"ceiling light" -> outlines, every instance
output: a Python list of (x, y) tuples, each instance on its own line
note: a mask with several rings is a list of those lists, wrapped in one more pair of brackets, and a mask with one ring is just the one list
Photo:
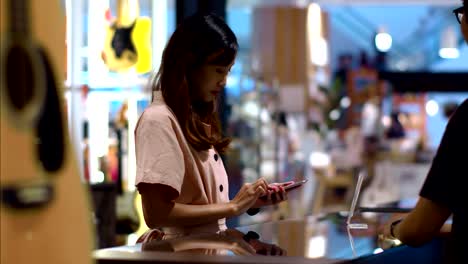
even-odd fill
[(350, 98), (348, 97), (343, 97), (340, 101), (340, 106), (343, 108), (348, 108), (350, 106), (351, 102)]
[(331, 111), (329, 115), (330, 119), (335, 121), (339, 119), (340, 117), (340, 112), (336, 109), (335, 109)]
[(431, 100), (427, 102), (425, 106), (426, 110), (426, 113), (430, 116), (434, 116), (438, 113), (439, 107), (439, 106), (437, 102), (433, 100)]
[(459, 50), (456, 48), (441, 48), (439, 51), (439, 55), (441, 58), (448, 59), (455, 59), (459, 57)]
[(383, 52), (387, 52), (391, 49), (392, 45), (392, 39), (391, 35), (385, 32), (379, 32), (375, 37), (375, 45), (378, 51)]
[(459, 51), (457, 45), (457, 36), (455, 30), (452, 26), (448, 26), (442, 33), (439, 52), (439, 56), (442, 58), (447, 59), (454, 59), (459, 57)]

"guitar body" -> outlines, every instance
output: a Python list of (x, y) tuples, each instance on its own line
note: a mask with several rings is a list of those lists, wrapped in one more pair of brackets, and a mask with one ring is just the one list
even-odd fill
[[(7, 112), (6, 116), (12, 119), (13, 124), (23, 129), (31, 128), (38, 118), (45, 95), (45, 88), (44, 72), (40, 64), (40, 57), (35, 46), (32, 44), (30, 39), (13, 36), (10, 38), (1, 40), (2, 53), (0, 57), (2, 64), (2, 76), (0, 84), (3, 88), (0, 91), (0, 101), (2, 105), (2, 111)], [(30, 76), (25, 79), (24, 76)]]
[(131, 67), (135, 65), (138, 60), (138, 55), (135, 47), (131, 38), (132, 34), (135, 24), (125, 28), (114, 25), (111, 26), (106, 29), (106, 36), (105, 45), (103, 53), (103, 59), (109, 69), (110, 70), (116, 72), (123, 72), (128, 71)]
[[(0, 262), (5, 264), (40, 263), (91, 263), (91, 251), (94, 246), (89, 203), (85, 188), (80, 179), (79, 172), (68, 136), (68, 132), (64, 118), (61, 86), (63, 82), (56, 74), (53, 65), (61, 65), (62, 52), (65, 44), (65, 35), (60, 35), (60, 30), (52, 30), (35, 31), (38, 38), (48, 49), (42, 48), (29, 37), (28, 41), (31, 45), (24, 54), (33, 54), (22, 59), (18, 64), (32, 70), (18, 73), (12, 76), (5, 75), (11, 68), (5, 58), (19, 55), (11, 51), (10, 47), (20, 43), (19, 38), (12, 38), (2, 26), (2, 37), (9, 38), (2, 43), (11, 43), (9, 47), (2, 47), (2, 80), (0, 88), (2, 95), (0, 126), (0, 165), (1, 209), (0, 213), (1, 255)], [(47, 5), (49, 14), (33, 16), (36, 25), (52, 24), (48, 29), (58, 27), (56, 22), (62, 14), (59, 1), (45, 0), (34, 3), (32, 8), (36, 15), (42, 10), (35, 7)], [(14, 87), (10, 87), (13, 83), (4, 80), (13, 77), (19, 80)], [(43, 78), (30, 78), (38, 72)], [(5, 1), (2, 0), (1, 7), (5, 11)], [(57, 52), (49, 57), (48, 51)], [(8, 102), (24, 102), (22, 105)], [(63, 39), (58, 43), (54, 38)]]
[(135, 66), (136, 72), (142, 74), (150, 72), (152, 68), (151, 39), (151, 22), (150, 18), (146, 17), (139, 17), (136, 21), (135, 27), (132, 33), (132, 40), (135, 45), (137, 52), (138, 56), (138, 60)]
[(126, 72), (133, 69), (140, 74), (148, 73), (151, 69), (151, 20), (147, 17), (140, 17), (136, 14), (138, 9), (138, 0), (119, 0), (118, 4), (119, 16), (113, 24), (106, 28), (106, 34), (105, 45), (102, 54), (102, 58), (110, 70), (116, 72)]

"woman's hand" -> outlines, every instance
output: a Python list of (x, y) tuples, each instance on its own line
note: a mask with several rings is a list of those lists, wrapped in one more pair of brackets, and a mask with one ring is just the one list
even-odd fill
[(234, 198), (230, 201), (230, 205), (232, 205), (234, 215), (239, 215), (245, 212), (255, 204), (259, 197), (263, 196), (268, 194), (268, 185), (266, 181), (262, 178), (253, 183), (248, 183), (244, 184)]
[(257, 239), (258, 240), (251, 240), (249, 243), (254, 249), (257, 252), (255, 253), (261, 255), (274, 256), (287, 256), (287, 251), (284, 249), (274, 244), (271, 244), (263, 242)]
[(155, 240), (157, 241), (162, 240), (164, 236), (164, 232), (158, 229), (149, 229), (137, 239), (136, 243), (147, 243)]
[(253, 231), (250, 231), (245, 234), (239, 231), (235, 230), (236, 231), (230, 231), (230, 232), (233, 236), (238, 237), (242, 236), (242, 239), (248, 243), (253, 249), (256, 254), (263, 255), (282, 256), (286, 256), (287, 254), (286, 250), (281, 248), (278, 245), (266, 243), (261, 241), (260, 238), (259, 234)]
[(253, 208), (258, 208), (271, 205), (280, 203), (287, 200), (287, 191), (283, 188), (289, 185), (295, 183), (292, 181), (288, 182), (280, 183), (273, 183), (268, 185), (268, 192), (266, 196), (259, 197), (255, 203), (252, 207)]

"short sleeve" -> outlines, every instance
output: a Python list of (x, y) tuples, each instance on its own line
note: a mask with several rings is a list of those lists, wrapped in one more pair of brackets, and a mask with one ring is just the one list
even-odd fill
[[(144, 113), (135, 132), (136, 154), (137, 163), (136, 184), (137, 188), (140, 183), (162, 184), (169, 186), (176, 190), (180, 194), (185, 172), (183, 153), (171, 119), (168, 116), (160, 115), (155, 116), (150, 113)], [(145, 114), (149, 114), (149, 117), (145, 117)]]
[(461, 205), (467, 201), (463, 197), (466, 192), (465, 190), (468, 176), (467, 167), (466, 151), (468, 148), (468, 100), (466, 100), (457, 110), (448, 123), (430, 170), (420, 193), (420, 196), (447, 207), (454, 213)]

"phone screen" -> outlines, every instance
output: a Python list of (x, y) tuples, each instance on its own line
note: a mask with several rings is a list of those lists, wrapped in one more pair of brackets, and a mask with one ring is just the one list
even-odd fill
[[(308, 181), (308, 179), (306, 179), (304, 180), (298, 181), (284, 187), (285, 191), (291, 190), (296, 188), (302, 185)], [(268, 198), (268, 196), (266, 195), (259, 198), (263, 200), (269, 199)]]

